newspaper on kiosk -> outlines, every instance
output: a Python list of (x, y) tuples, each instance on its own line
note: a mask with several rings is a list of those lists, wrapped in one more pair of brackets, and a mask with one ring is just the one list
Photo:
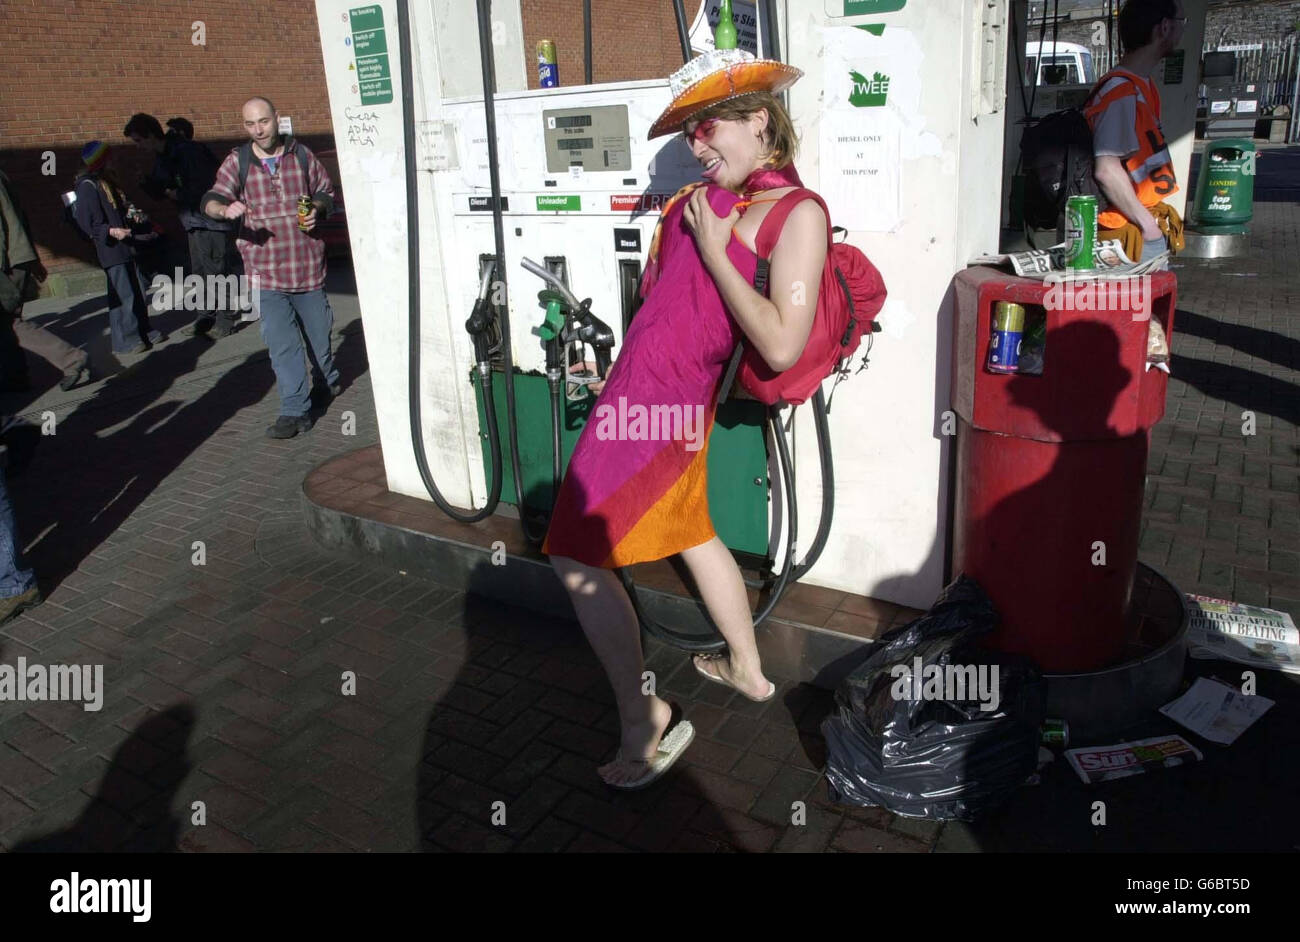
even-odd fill
[(1189, 655), (1199, 659), (1223, 659), (1251, 666), (1277, 670), (1292, 674), (1300, 674), (1300, 635), (1290, 615), (1285, 612), (1187, 593)]
[(1065, 281), (1085, 281), (1127, 278), (1148, 274), (1161, 267), (1170, 255), (1167, 251), (1137, 263), (1128, 258), (1118, 240), (1108, 240), (1094, 244), (1094, 268), (1089, 270), (1074, 270), (1067, 267), (1066, 256), (1067, 244), (1063, 243), (1044, 249), (1002, 254), (981, 255), (971, 260), (969, 264), (1009, 268), (1021, 277), (1040, 277)]

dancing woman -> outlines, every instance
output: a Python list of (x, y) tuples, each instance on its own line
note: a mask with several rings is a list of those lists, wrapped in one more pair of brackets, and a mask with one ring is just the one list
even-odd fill
[(695, 670), (757, 702), (772, 698), (776, 688), (762, 672), (746, 589), (738, 566), (711, 526), (707, 497), (707, 444), (723, 374), (736, 343), (742, 340), (775, 371), (787, 369), (799, 359), (810, 332), (827, 251), (827, 219), (815, 200), (799, 201), (786, 218), (768, 260), (770, 267), (766, 294), (753, 287), (759, 259), (753, 248), (760, 225), (775, 203), (801, 185), (792, 163), (797, 143), (791, 120), (775, 95), (802, 76), (799, 70), (737, 50), (716, 50), (692, 60), (669, 80), (675, 100), (650, 129), (650, 138), (680, 130), (702, 170), (703, 184), (666, 206), (641, 291), (646, 301), (628, 330), (592, 417), (604, 406), (642, 405), (647, 415), (701, 415), (704, 441), (650, 434), (617, 441), (603, 424), (589, 420), (578, 442), (559, 494), (544, 548), (569, 593), (583, 629), (612, 684), (620, 717), (620, 747), (613, 761), (597, 769), (606, 784), (625, 789), (645, 787), (664, 773), (690, 742), (694, 732), (675, 706), (643, 690), (644, 663), (637, 617), (614, 569), (679, 554), (689, 568), (712, 620), (727, 642), (729, 658), (695, 657)]

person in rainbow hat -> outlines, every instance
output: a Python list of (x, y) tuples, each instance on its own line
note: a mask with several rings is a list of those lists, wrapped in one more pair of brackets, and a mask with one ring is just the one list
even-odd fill
[[(642, 284), (643, 305), (629, 329), (592, 414), (631, 403), (652, 415), (676, 408), (704, 417), (703, 448), (679, 435), (610, 436), (599, 422), (589, 420), (578, 442), (556, 502), (545, 546), (614, 690), (621, 724), (620, 751), (597, 772), (610, 787), (638, 789), (660, 778), (688, 745), (694, 733), (677, 706), (643, 692), (644, 662), (636, 613), (614, 569), (679, 554), (690, 570), (712, 620), (728, 643), (729, 657), (696, 657), (695, 669), (709, 681), (725, 684), (752, 701), (766, 701), (777, 693), (760, 664), (746, 588), (739, 567), (712, 527), (707, 504), (707, 443), (723, 375), (736, 343), (742, 339), (776, 372), (796, 363), (810, 335), (828, 244), (826, 214), (802, 185), (792, 163), (798, 142), (790, 117), (776, 96), (803, 75), (799, 69), (734, 49), (717, 49), (693, 59), (670, 78), (671, 103), (649, 129), (649, 138), (680, 132), (701, 168), (702, 182), (681, 192), (665, 207)], [(762, 251), (767, 269), (766, 293), (754, 288)], [(763, 220), (786, 195), (789, 199), (760, 238)]]
[(104, 142), (96, 140), (86, 144), (82, 151), (83, 172), (75, 180), (75, 214), (78, 227), (94, 242), (98, 261), (105, 272), (108, 284), (110, 329), (113, 349), (117, 354), (141, 354), (166, 338), (150, 325), (146, 292), (131, 249), (131, 232), (126, 217), (128, 203), (110, 168), (112, 149)]

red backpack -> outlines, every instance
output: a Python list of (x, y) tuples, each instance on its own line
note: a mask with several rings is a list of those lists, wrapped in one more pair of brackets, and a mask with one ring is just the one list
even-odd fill
[(814, 395), (828, 376), (842, 370), (857, 349), (864, 334), (875, 330), (874, 321), (885, 301), (887, 292), (880, 273), (859, 248), (842, 242), (834, 242), (830, 214), (819, 195), (801, 187), (782, 197), (764, 218), (755, 241), (759, 263), (754, 286), (767, 296), (768, 260), (785, 221), (795, 206), (806, 198), (816, 200), (826, 214), (828, 250), (812, 327), (802, 355), (792, 367), (780, 372), (772, 370), (757, 352), (740, 343), (723, 381), (721, 400), (725, 398), (734, 375), (749, 394), (769, 406), (781, 401), (796, 406)]

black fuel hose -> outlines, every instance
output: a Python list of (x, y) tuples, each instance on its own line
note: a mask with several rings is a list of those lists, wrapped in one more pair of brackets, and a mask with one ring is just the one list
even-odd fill
[(552, 434), (552, 489), (551, 502), (553, 508), (558, 498), (563, 473), (561, 457), (562, 453), (561, 438), (562, 394), (564, 385), (562, 381), (549, 381)]
[(487, 504), (480, 510), (468, 513), (451, 505), (442, 495), (433, 478), (425, 452), (421, 408), (420, 339), (421, 335), (420, 256), (418, 207), (418, 181), (414, 121), (414, 104), (411, 33), (408, 1), (400, 0), (397, 5), (401, 69), (408, 245), (408, 400), (411, 438), (415, 460), (424, 487), (438, 508), (458, 522), (473, 523), (490, 516), (498, 505), (501, 487), (502, 468), (499, 435), (492, 405), (490, 376), (479, 370), (479, 378), (483, 393), (489, 433), (493, 474)]
[[(507, 420), (514, 485), (521, 528), (527, 541), (539, 546), (544, 540), (545, 528), (540, 536), (534, 534), (530, 527), (524, 495), (518, 443), (514, 370), (509, 318), (507, 282), (494, 98), (496, 87), (491, 35), (491, 0), (477, 0), (478, 21), (491, 192), (497, 275), (500, 281), (501, 294), (500, 327), (502, 339), (503, 374), (507, 406)], [(408, 126), (407, 133), (413, 137), (413, 126)]]
[[(822, 479), (822, 502), (821, 513), (813, 543), (803, 561), (797, 565), (793, 564), (798, 532), (798, 516), (791, 456), (780, 421), (779, 408), (769, 407), (768, 423), (773, 435), (789, 517), (785, 554), (780, 572), (756, 585), (746, 579), (746, 585), (753, 587), (772, 587), (768, 601), (754, 616), (753, 624), (756, 630), (780, 602), (791, 581), (797, 581), (814, 566), (825, 548), (833, 518), (834, 498), (833, 463), (825, 399), (819, 387), (812, 401)], [(725, 639), (715, 631), (711, 636), (682, 632), (657, 622), (648, 616), (640, 602), (636, 585), (627, 569), (620, 569), (620, 577), (643, 629), (653, 636), (676, 648), (697, 653), (718, 652), (726, 647)]]

